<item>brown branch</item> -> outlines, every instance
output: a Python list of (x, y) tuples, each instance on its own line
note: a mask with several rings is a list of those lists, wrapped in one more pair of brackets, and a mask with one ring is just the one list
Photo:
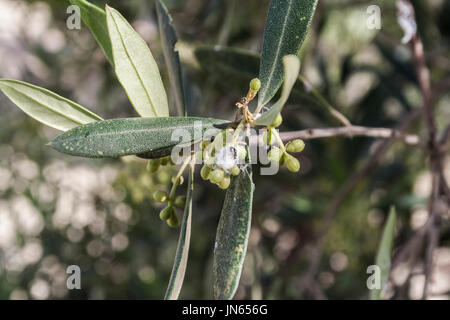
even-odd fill
[[(437, 203), (439, 199), (441, 187), (441, 177), (444, 177), (443, 173), (442, 156), (439, 144), (437, 138), (437, 129), (435, 121), (434, 102), (432, 98), (429, 70), (426, 63), (423, 44), (417, 32), (412, 38), (411, 44), (416, 74), (421, 92), (423, 103), (423, 107), (426, 125), (428, 133), (428, 151), (430, 158), (430, 168), (432, 176), (432, 192), (429, 199), (428, 206), (430, 225), (427, 229), (428, 239), (428, 243), (425, 261), (425, 281), (422, 299), (427, 297), (429, 282), (431, 277), (432, 267), (432, 258), (434, 250), (439, 242), (439, 231), (438, 222), (440, 219), (440, 215), (437, 211)], [(409, 0), (400, 0), (400, 2), (407, 3), (409, 8), (411, 18), (415, 20), (414, 9)], [(444, 179), (443, 184), (447, 185)]]
[(405, 134), (398, 130), (387, 128), (376, 128), (357, 126), (350, 126), (348, 127), (324, 128), (310, 129), (280, 133), (280, 136), (283, 141), (289, 141), (295, 139), (302, 139), (306, 140), (313, 139), (326, 138), (340, 136), (351, 138), (355, 136), (361, 136), (377, 138), (389, 139), (391, 138), (401, 140), (407, 144), (412, 145), (416, 145), (420, 144), (420, 139), (417, 135)]

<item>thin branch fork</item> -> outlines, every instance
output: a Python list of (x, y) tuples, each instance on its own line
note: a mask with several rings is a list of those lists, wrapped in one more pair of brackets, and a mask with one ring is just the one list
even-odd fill
[(283, 141), (289, 141), (295, 139), (302, 139), (304, 140), (342, 136), (350, 138), (357, 136), (361, 136), (377, 138), (392, 139), (390, 138), (401, 140), (407, 144), (412, 145), (419, 145), (421, 141), (417, 135), (409, 134), (404, 134), (401, 130), (386, 128), (375, 128), (359, 126), (353, 126), (329, 128), (308, 129), (304, 130), (280, 133), (280, 136)]

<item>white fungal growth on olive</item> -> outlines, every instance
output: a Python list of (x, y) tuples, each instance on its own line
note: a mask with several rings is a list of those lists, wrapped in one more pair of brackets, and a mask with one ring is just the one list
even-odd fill
[(219, 150), (216, 154), (216, 159), (215, 163), (216, 167), (223, 169), (225, 172), (229, 173), (230, 169), (237, 165), (239, 161), (238, 150), (233, 146), (227, 145)]

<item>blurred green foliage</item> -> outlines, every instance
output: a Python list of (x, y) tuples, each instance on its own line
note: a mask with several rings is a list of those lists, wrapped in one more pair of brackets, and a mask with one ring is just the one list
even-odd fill
[[(162, 299), (168, 282), (179, 232), (169, 228), (157, 218), (161, 206), (150, 197), (157, 188), (168, 188), (175, 169), (167, 168), (154, 175), (147, 173), (144, 162), (126, 158), (122, 161), (89, 160), (61, 155), (44, 145), (59, 133), (27, 117), (4, 97), (0, 95), (0, 231), (0, 298)], [(284, 170), (275, 176), (258, 176), (259, 168), (254, 170), (256, 188), (248, 255), (236, 298), (303, 299), (318, 297), (303, 288), (301, 278), (308, 265), (309, 254), (329, 201), (350, 175), (371, 157), (374, 138), (337, 138), (310, 140), (301, 156), (302, 172), (296, 176)], [(382, 10), (382, 29), (368, 31), (365, 22), (370, 1), (321, 1), (302, 55), (302, 74), (339, 110), (355, 125), (393, 127), (422, 103), (408, 48), (400, 44), (402, 33), (396, 22), (395, 1), (377, 1)], [(7, 39), (0, 42), (0, 77), (12, 77), (42, 86), (80, 103), (102, 116), (112, 118), (136, 116), (106, 59), (85, 26), (78, 30), (68, 30), (65, 24), (67, 3), (59, 0), (37, 1), (8, 0), (0, 3), (14, 7), (23, 17)], [(396, 205), (398, 215), (396, 245), (401, 245), (413, 233), (411, 222), (414, 212), (425, 207), (422, 183), (427, 164), (422, 149), (398, 142), (387, 154), (377, 168), (348, 195), (332, 224), (316, 280), (324, 295), (331, 299), (351, 299), (368, 298), (366, 268), (374, 262), (382, 227), (391, 205)], [(188, 114), (233, 119), (235, 110), (234, 104), (249, 89), (210, 68), (201, 68), (193, 53), (198, 45), (222, 45), (260, 52), (268, 1), (239, 1), (235, 10), (225, 10), (234, 1), (212, 0), (165, 1), (172, 14), (180, 41), (179, 50), (188, 84)], [(188, 299), (212, 298), (212, 257), (215, 235), (224, 193), (197, 178), (194, 196), (193, 227), (189, 261), (181, 298)], [(450, 72), (450, 13), (448, 1), (416, 1), (418, 26), (425, 44), (432, 82), (439, 84)], [(120, 10), (133, 24), (149, 44), (162, 72), (165, 86), (169, 88), (157, 27), (153, 0), (112, 1), (107, 3)], [(283, 131), (335, 126), (334, 121), (304, 90), (299, 98), (293, 97), (284, 110)], [(65, 286), (65, 268), (73, 263), (82, 268), (82, 290), (67, 290)], [(443, 128), (450, 117), (450, 98), (448, 93), (437, 101), (436, 110), (439, 128)], [(441, 233), (440, 246), (449, 246), (450, 234), (447, 226)], [(424, 124), (418, 121), (409, 131), (423, 136)], [(398, 290), (395, 298), (409, 298), (408, 292)], [(43, 35), (33, 35), (32, 27), (43, 27)], [(255, 77), (249, 71), (243, 67), (244, 77)], [(12, 30), (0, 22), (0, 30)], [(101, 6), (106, 1), (91, 1)], [(174, 102), (168, 90), (170, 103)]]

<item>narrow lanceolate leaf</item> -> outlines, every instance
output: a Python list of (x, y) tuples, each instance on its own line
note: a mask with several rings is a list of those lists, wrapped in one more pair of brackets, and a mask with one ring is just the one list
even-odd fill
[(384, 229), (380, 243), (376, 259), (376, 265), (380, 268), (381, 276), (381, 289), (371, 289), (371, 300), (379, 300), (382, 298), (382, 294), (388, 280), (391, 264), (391, 258), (394, 238), (395, 234), (396, 218), (396, 211), (394, 207), (392, 207), (389, 216), (385, 225)]
[(52, 92), (46, 89), (23, 82), (15, 80), (4, 79), (0, 79), (0, 90), (14, 103), (27, 114), (33, 118), (49, 126), (59, 130), (65, 131), (81, 125), (100, 120), (102, 120), (102, 118), (79, 105)]
[(199, 63), (204, 70), (207, 71), (209, 76), (214, 77), (219, 80), (219, 83), (229, 89), (238, 89), (243, 91), (247, 90), (250, 80), (258, 76), (260, 60), (259, 54), (254, 52), (240, 49), (217, 46), (200, 46), (195, 49), (195, 55)]
[(278, 90), (283, 80), (283, 73), (282, 58), (287, 55), (292, 54), (297, 55), (302, 44), (306, 36), (314, 14), (317, 3), (317, 0), (272, 0), (270, 5), (264, 33), (264, 39), (260, 69), (259, 77), (262, 83), (258, 99), (258, 106), (266, 105)]
[(213, 268), (214, 280), (214, 298), (222, 300), (227, 299), (232, 299), (238, 286), (243, 266), (247, 248), (248, 239), (250, 231), (251, 221), (253, 190), (254, 188), (252, 180), (251, 169), (249, 166), (248, 173), (242, 172), (238, 177), (233, 177), (230, 185), (226, 193), (222, 211), (217, 231), (215, 244)]
[(116, 74), (138, 114), (143, 117), (164, 117), (169, 115), (168, 103), (166, 94), (157, 65), (147, 45), (140, 35), (136, 32), (123, 16), (116, 10), (107, 6), (106, 8), (107, 22), (109, 34), (112, 45), (113, 58)]
[(108, 34), (106, 14), (104, 10), (89, 2), (85, 0), (70, 0), (70, 3), (79, 7), (80, 9), (81, 18), (86, 25), (89, 29), (104, 52), (109, 62), (113, 65), (113, 59), (111, 42)]
[(158, 153), (162, 150), (166, 150), (180, 144), (185, 145), (201, 139), (203, 134), (214, 135), (228, 123), (224, 120), (190, 117), (162, 117), (158, 118), (132, 118), (105, 120), (77, 127), (55, 138), (49, 143), (55, 150), (71, 155), (92, 158), (115, 158), (128, 155), (134, 155), (147, 154), (150, 159), (152, 152)]
[(272, 124), (278, 115), (282, 110), (288, 99), (292, 89), (298, 77), (300, 69), (300, 62), (297, 56), (293, 55), (288, 55), (283, 58), (284, 71), (285, 77), (282, 92), (280, 97), (278, 101), (272, 106), (270, 110), (264, 113), (260, 117), (255, 120), (255, 125), (262, 125), (267, 126)]
[(176, 34), (171, 17), (169, 14), (167, 9), (162, 0), (158, 0), (156, 3), (156, 8), (158, 19), (158, 23), (165, 61), (167, 66), (172, 90), (174, 93), (178, 116), (187, 115), (187, 112), (185, 104), (184, 89), (181, 65), (179, 55), (175, 47), (178, 40)]
[(165, 300), (174, 300), (178, 299), (180, 293), (184, 278), (187, 264), (191, 233), (192, 208), (192, 204), (194, 184), (194, 167), (191, 165), (189, 172), (188, 188), (186, 202), (182, 224), (174, 263), (169, 283), (165, 296)]

